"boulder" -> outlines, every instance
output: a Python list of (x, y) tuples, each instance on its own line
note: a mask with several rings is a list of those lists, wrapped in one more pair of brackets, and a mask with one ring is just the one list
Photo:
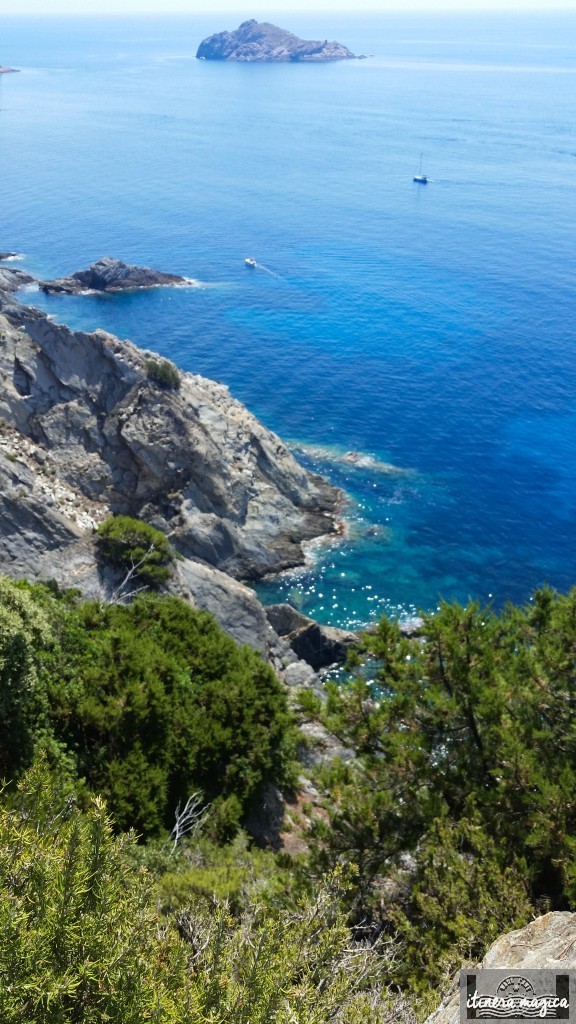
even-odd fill
[(178, 577), (184, 588), (183, 596), (187, 597), (197, 607), (212, 613), (222, 628), (226, 632), (239, 644), (245, 644), (267, 655), (269, 630), (265, 612), (252, 590), (211, 566), (185, 559), (176, 563), (176, 570)]
[(228, 61), (251, 62), (316, 62), (347, 59), (352, 59), (356, 56), (346, 47), (336, 42), (303, 40), (288, 31), (266, 22), (260, 23), (254, 19), (243, 22), (236, 31), (216, 33), (201, 42), (196, 55), (198, 59)]
[(297, 660), (287, 666), (284, 672), (284, 683), (291, 689), (314, 688), (317, 684), (317, 677), (312, 667), (304, 661)]

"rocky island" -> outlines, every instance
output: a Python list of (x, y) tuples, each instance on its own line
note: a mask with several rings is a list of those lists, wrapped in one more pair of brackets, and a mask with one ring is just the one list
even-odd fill
[[(48, 294), (59, 293), (76, 295), (91, 292), (119, 292), (164, 287), (189, 286), (199, 283), (192, 279), (143, 267), (128, 265), (121, 261), (110, 257), (103, 257), (85, 269), (55, 280), (42, 280), (24, 271), (10, 267), (0, 267), (0, 292), (15, 292), (26, 286), (38, 288)], [(0, 261), (14, 259), (17, 254), (5, 253), (0, 255)]]
[(216, 33), (201, 42), (196, 55), (197, 59), (246, 62), (316, 62), (349, 59), (354, 59), (355, 55), (346, 47), (337, 42), (303, 40), (291, 33), (267, 22), (260, 23), (253, 19), (243, 22), (236, 31)]
[(112, 292), (148, 288), (194, 284), (190, 279), (177, 275), (126, 264), (110, 257), (105, 257), (92, 264), (89, 268), (60, 279), (39, 282), (40, 289), (47, 293), (57, 293), (78, 294), (85, 291)]

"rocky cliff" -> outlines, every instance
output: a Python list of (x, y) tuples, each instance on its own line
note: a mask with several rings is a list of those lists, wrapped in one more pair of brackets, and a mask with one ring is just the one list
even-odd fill
[(51, 577), (89, 593), (107, 585), (96, 570), (91, 529), (111, 513), (124, 513), (144, 520), (165, 531), (183, 558), (178, 564), (179, 586), (201, 606), (213, 611), (235, 638), (263, 649), (270, 629), (263, 611), (253, 595), (238, 579), (250, 579), (303, 562), (303, 541), (333, 531), (339, 492), (300, 467), (280, 439), (262, 426), (222, 385), (193, 374), (183, 373), (157, 356), (99, 330), (89, 335), (52, 322), (44, 313), (20, 303), (9, 291), (0, 292), (0, 570), (16, 575)]
[(266, 22), (260, 23), (253, 19), (241, 24), (236, 31), (216, 33), (201, 42), (196, 55), (198, 59), (249, 62), (315, 62), (333, 60), (352, 59), (356, 56), (346, 47), (336, 42), (303, 40), (285, 30)]

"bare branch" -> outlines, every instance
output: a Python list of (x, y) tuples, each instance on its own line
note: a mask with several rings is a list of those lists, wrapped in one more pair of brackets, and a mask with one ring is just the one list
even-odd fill
[(203, 797), (199, 790), (190, 796), (182, 810), (179, 803), (175, 813), (175, 824), (170, 835), (170, 839), (173, 840), (172, 853), (175, 851), (176, 847), (183, 837), (190, 834), (197, 835), (204, 824), (209, 812), (210, 805), (202, 806)]
[(115, 589), (112, 593), (107, 603), (112, 604), (119, 604), (127, 601), (138, 593), (148, 589), (148, 585), (143, 585), (129, 591), (126, 589), (131, 580), (137, 575), (140, 568), (149, 558), (155, 549), (154, 543), (151, 543), (148, 549), (141, 559), (137, 562), (132, 564), (121, 583)]

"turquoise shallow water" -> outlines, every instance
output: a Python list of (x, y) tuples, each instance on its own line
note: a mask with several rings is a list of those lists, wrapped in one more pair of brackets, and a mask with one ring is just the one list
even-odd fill
[[(2, 18), (2, 62), (23, 70), (0, 81), (0, 141), (5, 172), (0, 224), (0, 247), (22, 251), (32, 272), (56, 277), (106, 254), (195, 277), (204, 287), (102, 298), (32, 297), (55, 317), (86, 328), (100, 326), (163, 353), (183, 367), (224, 381), (266, 424), (296, 445), (303, 460), (341, 485), (349, 494), (347, 538), (337, 546), (315, 551), (313, 565), (261, 586), (267, 601), (286, 597), (323, 621), (359, 625), (384, 610), (399, 614), (436, 606), (439, 596), (524, 601), (543, 580), (563, 590), (576, 582), (576, 341), (574, 328), (576, 116), (576, 15), (478, 16), (282, 19), (299, 35), (336, 37), (369, 60), (321, 66), (253, 66), (212, 64), (192, 59), (199, 41), (211, 31), (232, 26), (225, 18), (73, 20)], [(413, 185), (421, 151), (431, 184)], [(243, 267), (247, 254), (258, 260), (255, 272)], [(351, 463), (348, 451), (366, 456)]]

